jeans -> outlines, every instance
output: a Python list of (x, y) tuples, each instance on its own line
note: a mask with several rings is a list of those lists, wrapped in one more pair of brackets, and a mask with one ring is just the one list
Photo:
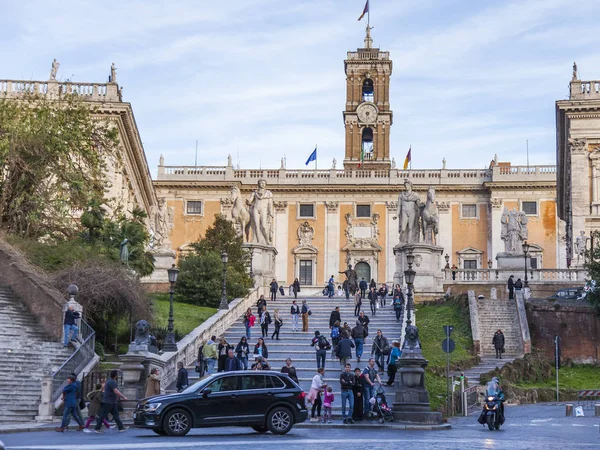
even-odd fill
[(320, 391), (317, 395), (316, 399), (314, 400), (311, 412), (311, 418), (315, 418), (315, 412), (317, 412), (317, 417), (321, 417), (321, 410), (322, 402), (321, 395)]
[(326, 350), (317, 350), (316, 353), (317, 368), (322, 367), (324, 368), (325, 367), (325, 363), (327, 352)]
[(102, 403), (101, 410), (96, 422), (95, 430), (100, 430), (104, 421), (109, 413), (113, 416), (114, 420), (117, 425), (118, 429), (121, 430), (124, 428), (123, 424), (120, 419), (119, 414), (118, 408), (116, 403)]
[(389, 378), (387, 384), (389, 386), (393, 385), (397, 371), (397, 367), (396, 364), (393, 364), (388, 366), (388, 370)]
[(372, 314), (372, 315), (376, 315), (376, 302), (371, 301), (370, 303), (370, 307)]
[(359, 316), (360, 311), (362, 304), (362, 302), (358, 302), (355, 306), (354, 314), (355, 316)]
[(354, 341), (356, 348), (356, 356), (357, 358), (361, 358), (363, 353), (364, 342), (364, 338), (355, 338)]
[(362, 289), (361, 287), (360, 292), (361, 298), (365, 298), (366, 293), (366, 289)]
[(277, 291), (271, 291), (270, 299), (271, 301), (275, 301), (276, 299)]
[(268, 323), (265, 323), (261, 324), (262, 337), (267, 337), (268, 335), (268, 331), (269, 325)]
[(247, 339), (250, 339), (251, 337), (251, 327), (248, 322), (248, 324), (245, 324), (246, 335)]
[(396, 320), (399, 321), (402, 314), (402, 310), (401, 308), (397, 308), (396, 310), (395, 308)]
[(385, 294), (380, 296), (380, 305), (382, 306), (386, 306), (386, 296)]
[(63, 417), (61, 425), (61, 428), (65, 428), (69, 425), (71, 416), (71, 414), (80, 427), (84, 426), (83, 420), (80, 414), (79, 408), (76, 404), (75, 406), (65, 406), (64, 409)]
[[(352, 390), (341, 390), (342, 413), (342, 418), (347, 419), (352, 417), (354, 406), (354, 395)], [(349, 406), (347, 411), (346, 408), (346, 402), (348, 402)], [(346, 415), (346, 411), (348, 412)]]
[(383, 371), (385, 367), (385, 355), (382, 353), (376, 353), (375, 356), (375, 362), (377, 365), (380, 371)]
[(365, 416), (370, 412), (371, 408), (370, 400), (375, 394), (375, 387), (368, 384), (365, 385), (363, 392), (363, 400), (364, 410), (363, 412)]
[(243, 357), (239, 357), (239, 356), (237, 357), (241, 364), (243, 368), (243, 370), (248, 370), (248, 358), (247, 356)]
[(276, 322), (275, 326), (275, 330), (272, 335), (271, 337), (272, 339), (276, 337), (277, 340), (279, 340), (279, 337), (280, 327)]
[(210, 374), (214, 373), (215, 367), (217, 360), (214, 358), (209, 358), (206, 360), (207, 366), (206, 374), (208, 375), (212, 375)]
[(292, 314), (292, 325), (293, 331), (298, 331), (299, 327), (298, 323), (299, 317), (299, 315), (297, 314)]
[[(64, 327), (64, 337), (63, 346), (67, 346), (70, 340), (76, 340), (78, 332), (78, 327), (75, 325), (69, 325), (65, 324)], [(73, 333), (71, 338), (69, 338), (69, 335), (72, 330)]]

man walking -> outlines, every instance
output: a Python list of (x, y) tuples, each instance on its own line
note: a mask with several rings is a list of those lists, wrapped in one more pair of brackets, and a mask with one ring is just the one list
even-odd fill
[(334, 296), (335, 290), (335, 286), (334, 277), (332, 274), (328, 282), (328, 298), (333, 298)]
[(177, 392), (181, 392), (186, 389), (189, 385), (188, 374), (187, 369), (185, 369), (183, 362), (181, 362), (181, 361), (177, 363), (178, 372), (176, 386)]
[(295, 299), (292, 303), (291, 310), (290, 308), (290, 313), (292, 317), (292, 328), (294, 332), (297, 332), (299, 327), (299, 322), (300, 308), (297, 304)]
[(215, 340), (216, 340), (216, 336), (212, 336), (210, 340), (204, 345), (203, 351), (204, 359), (206, 362), (207, 367), (206, 372), (207, 375), (211, 375), (214, 372), (217, 361), (217, 352)]
[(364, 314), (364, 311), (361, 311), (358, 318), (358, 321), (361, 323), (365, 330), (365, 334), (364, 337), (366, 338), (368, 335), (369, 334), (368, 330), (368, 326), (370, 322), (370, 321), (369, 317)]
[(344, 371), (345, 367), (350, 367), (350, 364), (348, 364), (352, 356), (352, 348), (356, 348), (354, 342), (345, 336), (346, 335), (342, 333), (341, 338), (337, 344), (336, 349), (336, 356), (339, 358), (342, 371)]
[(233, 371), (242, 370), (242, 365), (240, 360), (235, 356), (234, 351), (233, 349), (229, 349), (228, 352), (228, 356), (226, 360), (225, 359), (224, 371), (227, 372)]
[(98, 417), (95, 428), (95, 433), (102, 434), (103, 432), (101, 429), (104, 420), (109, 413), (112, 415), (120, 432), (126, 431), (129, 427), (124, 426), (120, 419), (117, 404), (119, 398), (123, 400), (128, 400), (118, 389), (117, 385), (118, 371), (113, 369), (110, 373), (110, 378), (106, 381), (101, 406), (101, 411)]
[(67, 379), (68, 384), (64, 387), (62, 392), (64, 404), (64, 410), (62, 422), (60, 427), (56, 427), (54, 431), (61, 432), (66, 431), (70, 421), (71, 415), (79, 425), (78, 431), (84, 430), (84, 423), (79, 410), (77, 395), (78, 387), (76, 383), (76, 377), (69, 375)]
[(314, 332), (315, 335), (311, 342), (311, 346), (315, 347), (317, 364), (317, 369), (321, 368), (325, 369), (325, 363), (327, 351), (331, 347), (325, 336), (320, 334), (318, 330)]
[(371, 287), (369, 291), (368, 296), (372, 315), (376, 315), (377, 303), (378, 299), (378, 295), (375, 287)]
[(498, 359), (502, 359), (502, 353), (504, 353), (505, 339), (503, 332), (499, 328), (495, 334), (494, 334), (492, 343), (493, 343), (496, 353), (496, 358)]
[(336, 322), (342, 323), (339, 306), (338, 306), (331, 312), (329, 322), (329, 327), (330, 329), (334, 326)]
[[(78, 333), (78, 328), (76, 324), (75, 325), (75, 320), (80, 318), (80, 313), (74, 310), (74, 305), (70, 304), (65, 312), (64, 317), (64, 335), (63, 346), (67, 347), (70, 341), (76, 341)], [(72, 336), (70, 337), (71, 332), (72, 332)]]
[[(341, 395), (343, 423), (353, 423), (352, 415), (354, 408), (354, 395), (353, 390), (357, 383), (354, 375), (351, 371), (351, 365), (347, 362), (344, 366), (344, 372), (340, 375)], [(346, 409), (346, 404), (348, 404), (348, 409)]]
[(363, 374), (365, 383), (363, 392), (364, 414), (366, 418), (369, 416), (371, 409), (370, 399), (375, 396), (375, 382), (382, 383), (375, 367), (375, 360), (371, 357), (368, 362), (368, 366), (363, 370)]
[(275, 302), (278, 289), (278, 284), (275, 278), (273, 278), (271, 283), (270, 284), (270, 300)]
[(514, 299), (514, 275), (511, 275), (508, 280), (507, 285), (508, 292), (509, 294), (509, 298), (510, 300)]
[(363, 277), (359, 283), (359, 285), (361, 296), (361, 298), (365, 299), (367, 288), (368, 290), (368, 285), (364, 278)]
[(383, 373), (385, 366), (385, 355), (389, 354), (390, 349), (389, 344), (387, 338), (383, 336), (382, 332), (379, 328), (377, 331), (377, 336), (373, 340), (371, 355), (375, 355), (375, 360), (379, 369), (379, 372)]
[(360, 362), (363, 351), (364, 344), (364, 340), (366, 336), (364, 327), (361, 322), (357, 320), (356, 325), (352, 330), (351, 335), (354, 341), (356, 348), (356, 352), (357, 362)]

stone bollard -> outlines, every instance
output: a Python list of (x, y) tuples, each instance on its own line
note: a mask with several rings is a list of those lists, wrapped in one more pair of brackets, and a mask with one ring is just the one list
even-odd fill
[(573, 404), (566, 404), (566, 417), (572, 417), (573, 415)]
[(594, 407), (595, 412), (595, 416), (598, 417), (600, 416), (600, 404), (595, 404)]
[(48, 375), (42, 378), (41, 389), (41, 401), (38, 407), (38, 414), (35, 418), (36, 422), (51, 422), (53, 419), (55, 409), (54, 404), (52, 401), (53, 387), (53, 380), (52, 376)]

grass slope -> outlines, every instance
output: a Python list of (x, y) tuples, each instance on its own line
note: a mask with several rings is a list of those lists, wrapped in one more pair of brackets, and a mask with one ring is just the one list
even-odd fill
[[(204, 307), (182, 303), (174, 302), (174, 320), (175, 328), (184, 336), (200, 325), (216, 312), (216, 308)], [(155, 314), (154, 325), (164, 327), (168, 326), (169, 308), (169, 294), (153, 294), (151, 297)]]
[[(600, 367), (591, 365), (576, 365), (571, 367), (562, 367), (559, 371), (559, 387), (562, 389), (573, 389), (577, 390), (592, 389), (600, 389)], [(556, 388), (556, 370), (552, 369), (552, 376), (542, 382), (535, 382), (531, 383), (525, 382), (515, 383), (516, 386), (524, 389), (543, 388)]]

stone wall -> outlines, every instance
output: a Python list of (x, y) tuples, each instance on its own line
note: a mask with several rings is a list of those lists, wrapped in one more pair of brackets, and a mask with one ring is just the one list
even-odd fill
[(527, 305), (527, 314), (533, 346), (541, 350), (548, 356), (553, 358), (554, 352), (554, 337), (557, 335), (561, 337), (562, 359), (568, 358), (577, 363), (588, 363), (599, 362), (600, 350), (600, 318), (596, 314), (593, 308), (585, 301), (571, 301), (549, 302), (545, 300), (530, 300)]
[[(476, 295), (484, 295), (485, 298), (491, 298), (491, 289), (496, 288), (498, 299), (508, 299), (508, 293), (506, 290), (506, 283), (482, 282), (473, 282), (471, 283), (466, 282), (462, 283), (444, 283), (444, 293), (449, 287), (453, 296), (455, 296), (467, 293), (470, 290), (474, 290)], [(585, 283), (581, 281), (565, 281), (563, 282), (544, 283), (542, 282), (533, 282), (529, 283), (531, 291), (531, 296), (535, 298), (544, 299), (552, 295), (559, 289), (574, 287), (581, 287)]]

